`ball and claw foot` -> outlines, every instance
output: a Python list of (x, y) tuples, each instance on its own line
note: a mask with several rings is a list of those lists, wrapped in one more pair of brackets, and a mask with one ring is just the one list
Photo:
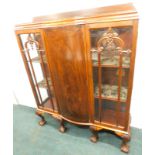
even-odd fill
[(64, 120), (62, 120), (64, 119), (60, 120), (60, 126), (59, 131), (62, 133), (64, 133), (67, 129), (64, 124)]
[(93, 135), (90, 137), (90, 141), (94, 143), (96, 143), (98, 141), (98, 137)]
[(123, 135), (123, 139), (121, 147), (121, 151), (127, 153), (129, 152), (129, 147), (128, 142), (129, 142), (131, 137), (130, 133), (127, 135)]
[(96, 143), (97, 142), (99, 138), (98, 135), (98, 131), (96, 130), (92, 127), (90, 127), (90, 131), (92, 132), (92, 136), (90, 137), (90, 141), (94, 143)]
[(129, 145), (125, 143), (124, 142), (121, 146), (121, 151), (127, 153), (129, 152)]
[(43, 113), (39, 111), (36, 111), (36, 115), (40, 117), (42, 119), (39, 121), (39, 125), (42, 126), (46, 124), (46, 121), (43, 115), (42, 116)]
[(40, 120), (39, 123), (40, 126), (44, 126), (46, 123), (46, 121), (44, 120)]
[(63, 126), (60, 126), (59, 130), (62, 134), (63, 133), (68, 129)]

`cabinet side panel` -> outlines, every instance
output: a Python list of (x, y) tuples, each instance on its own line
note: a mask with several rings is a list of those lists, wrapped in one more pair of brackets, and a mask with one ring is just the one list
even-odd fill
[(45, 30), (46, 43), (48, 60), (50, 68), (51, 74), (53, 77), (56, 93), (57, 98), (59, 103), (61, 114), (65, 117), (73, 121), (82, 122), (88, 122), (89, 118), (88, 111), (88, 96), (87, 79), (86, 70), (85, 51), (83, 35), (82, 30), (82, 26), (78, 25), (80, 26), (73, 26), (54, 28), (49, 28)]

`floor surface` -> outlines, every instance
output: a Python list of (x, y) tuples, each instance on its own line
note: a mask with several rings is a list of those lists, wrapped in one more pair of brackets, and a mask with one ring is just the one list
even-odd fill
[[(126, 154), (120, 151), (121, 139), (110, 133), (104, 132), (99, 132), (99, 141), (95, 144), (89, 141), (89, 137), (91, 136), (91, 132), (89, 131), (88, 127), (81, 127), (73, 125), (69, 123), (65, 124), (68, 128), (67, 132), (63, 134), (58, 131), (59, 126), (59, 122), (48, 115), (44, 115), (47, 121), (46, 125), (42, 127), (38, 125), (39, 117), (35, 115), (35, 109), (29, 107), (18, 105), (14, 105), (14, 118), (13, 116), (14, 124), (14, 136), (13, 140), (14, 144), (14, 155), (124, 155)], [(131, 131), (132, 136), (130, 144), (130, 151), (127, 155), (142, 155), (142, 131), (136, 128), (132, 128)]]

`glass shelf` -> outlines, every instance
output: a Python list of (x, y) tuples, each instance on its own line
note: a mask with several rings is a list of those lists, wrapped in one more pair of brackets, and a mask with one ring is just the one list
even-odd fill
[[(104, 84), (106, 85), (101, 85), (101, 98), (104, 99), (115, 101), (118, 101), (118, 86), (116, 85), (112, 85)], [(127, 88), (123, 86), (121, 87), (121, 91), (120, 98), (121, 102), (125, 102), (127, 98)], [(95, 88), (95, 97), (98, 98), (99, 98), (99, 90), (97, 85)]]
[[(101, 53), (100, 59), (100, 63), (101, 67), (119, 67), (119, 60), (120, 56), (118, 55), (109, 56), (103, 55)], [(125, 68), (129, 68), (130, 66), (130, 56), (126, 54), (126, 55), (124, 54), (122, 58), (122, 67)], [(93, 49), (91, 50), (92, 52), (92, 60), (93, 66), (98, 66), (98, 54), (97, 50)]]
[[(38, 86), (41, 88), (47, 88), (47, 84), (46, 79), (41, 80), (43, 81), (38, 82)], [(52, 83), (50, 78), (47, 78), (49, 86), (52, 86)]]
[[(41, 50), (37, 49), (38, 52), (44, 52), (46, 50)], [(24, 49), (20, 51), (24, 52), (28, 52), (27, 51), (26, 49)]]
[(54, 98), (52, 98), (52, 102), (51, 104), (51, 99), (49, 98), (47, 99), (43, 102), (41, 106), (39, 106), (39, 108), (51, 111), (54, 112), (52, 111), (57, 112), (58, 112), (58, 107), (57, 106), (56, 99)]
[[(41, 63), (41, 57), (39, 55), (38, 57), (32, 58), (31, 61), (37, 63)], [(46, 56), (44, 56), (46, 55), (42, 56), (44, 64), (45, 63), (47, 63)]]
[(52, 97), (53, 105), (52, 107), (51, 101), (50, 97), (46, 102), (44, 102), (42, 106), (39, 107), (41, 108), (49, 110), (53, 110), (52, 111), (54, 110), (56, 113), (58, 110), (56, 100), (57, 99), (53, 98)]
[[(119, 68), (119, 66), (109, 65), (100, 65), (100, 67), (107, 68)], [(129, 66), (124, 67), (126, 66), (122, 66), (122, 69), (129, 69)], [(99, 65), (98, 64), (94, 64), (91, 66), (95, 67), (99, 67)]]

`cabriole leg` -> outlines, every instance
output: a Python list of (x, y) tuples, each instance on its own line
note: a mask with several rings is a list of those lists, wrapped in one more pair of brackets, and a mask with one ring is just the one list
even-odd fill
[(44, 113), (37, 110), (36, 112), (36, 116), (37, 115), (42, 119), (39, 121), (39, 125), (42, 126), (46, 124), (46, 121), (43, 115), (42, 114)]
[(90, 137), (90, 141), (96, 143), (97, 142), (99, 138), (98, 136), (98, 132), (97, 129), (96, 131), (94, 127), (90, 127), (91, 133), (92, 131), (92, 136)]
[(64, 133), (67, 129), (64, 124), (64, 120), (62, 118), (60, 121), (60, 126), (59, 131), (62, 133)]
[(129, 147), (128, 142), (130, 141), (131, 137), (131, 133), (130, 126), (127, 134), (116, 132), (115, 133), (116, 135), (122, 138), (121, 151), (127, 153), (129, 152)]
[(121, 147), (121, 151), (125, 152), (126, 153), (130, 152), (129, 151), (129, 147), (128, 143), (130, 140), (130, 135), (123, 135), (122, 139), (123, 137), (123, 139)]

